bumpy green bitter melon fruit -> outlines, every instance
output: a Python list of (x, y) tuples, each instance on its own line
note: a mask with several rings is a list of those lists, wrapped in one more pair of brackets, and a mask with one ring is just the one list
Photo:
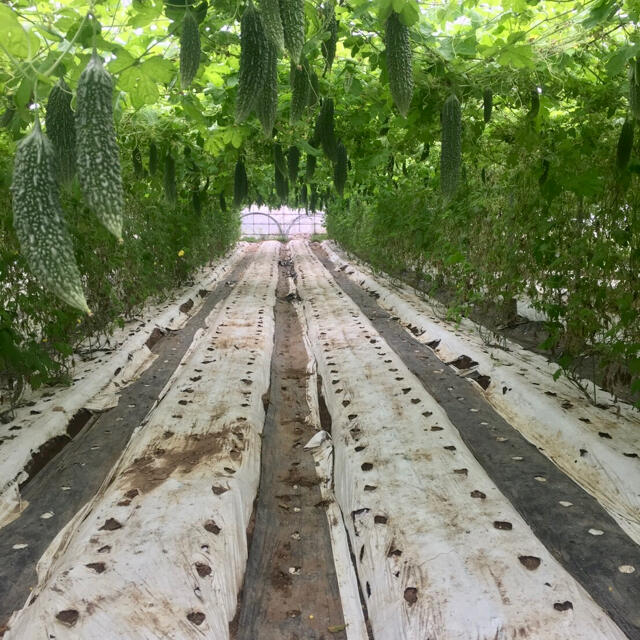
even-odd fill
[(165, 196), (168, 203), (173, 204), (177, 202), (176, 166), (175, 160), (169, 151), (165, 156), (164, 173), (164, 186)]
[(330, 71), (335, 57), (338, 32), (338, 24), (335, 15), (335, 9), (333, 0), (327, 0), (322, 8), (321, 13), (323, 20), (325, 30), (330, 35), (327, 39), (322, 41), (321, 48), (322, 54), (325, 61), (325, 72)]
[(189, 86), (197, 73), (200, 62), (201, 47), (198, 23), (193, 13), (187, 7), (182, 26), (182, 32), (180, 42), (180, 67), (181, 85), (184, 89)]
[(266, 77), (265, 82), (256, 102), (255, 107), (256, 114), (262, 126), (264, 134), (268, 137), (272, 137), (277, 115), (278, 97), (277, 52), (273, 44), (270, 41), (267, 46), (267, 60)]
[(617, 156), (616, 154), (617, 165), (620, 170), (624, 170), (628, 166), (632, 152), (634, 136), (634, 127), (635, 123), (633, 119), (626, 119), (622, 127), (617, 144)]
[(640, 57), (636, 57), (630, 61), (629, 80), (629, 100), (631, 112), (635, 119), (640, 120)]
[(268, 43), (260, 15), (250, 1), (244, 12), (241, 21), (241, 48), (238, 87), (236, 102), (236, 122), (243, 122), (250, 114), (259, 98), (262, 94), (262, 90), (267, 79), (268, 63)]
[(36, 119), (32, 132), (21, 141), (18, 147), (14, 163), (13, 181), (11, 187), (13, 199), (14, 226), (21, 250), (31, 270), (40, 283), (66, 303), (90, 315), (81, 284), (81, 278), (76, 262), (71, 239), (60, 203), (55, 165), (58, 159), (53, 146), (41, 130), (39, 120)]
[(291, 62), (291, 70), (290, 74), (292, 91), (292, 95), (290, 111), (290, 122), (293, 124), (297, 122), (303, 114), (305, 109), (309, 102), (309, 94), (311, 90), (310, 75), (310, 69), (308, 64), (304, 58), (302, 62), (299, 66)]
[(275, 48), (277, 55), (284, 53), (284, 33), (280, 11), (279, 0), (260, 0), (260, 5), (262, 20), (266, 36)]
[(493, 92), (491, 88), (486, 88), (483, 93), (483, 110), (484, 122), (487, 123), (491, 120), (493, 107)]
[(294, 145), (289, 148), (287, 152), (287, 160), (288, 176), (291, 183), (295, 184), (298, 174), (299, 169), (300, 153), (298, 147)]
[(387, 63), (389, 82), (392, 96), (395, 104), (402, 116), (406, 117), (411, 103), (414, 87), (412, 65), (412, 54), (409, 37), (409, 30), (400, 20), (399, 16), (394, 10), (386, 21), (385, 38)]
[(458, 187), (461, 163), (461, 137), (462, 129), (460, 104), (455, 94), (451, 94), (444, 103), (442, 114), (442, 135), (441, 152), (440, 175), (441, 189), (444, 195), (448, 198), (454, 195)]
[(47, 136), (53, 145), (56, 153), (56, 168), (58, 177), (61, 184), (66, 185), (72, 181), (76, 170), (76, 141), (75, 118), (71, 108), (72, 92), (62, 77), (51, 90), (47, 103), (45, 120)]
[(279, 0), (280, 12), (283, 26), (285, 47), (289, 53), (291, 59), (294, 63), (300, 64), (302, 51), (305, 41), (305, 25), (304, 0)]
[(108, 230), (121, 240), (122, 230), (123, 193), (120, 160), (113, 119), (113, 82), (111, 76), (104, 67), (101, 58), (94, 52), (79, 79), (77, 89), (76, 124), (77, 152), (77, 173), (84, 197), (87, 203)]
[(238, 207), (242, 205), (248, 194), (248, 180), (246, 170), (243, 162), (240, 158), (236, 163), (234, 175), (234, 206)]

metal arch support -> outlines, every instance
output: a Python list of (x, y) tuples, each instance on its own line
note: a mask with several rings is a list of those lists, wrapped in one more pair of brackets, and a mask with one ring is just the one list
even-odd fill
[(310, 216), (305, 213), (298, 215), (288, 226), (286, 232), (287, 237), (291, 230), (298, 221), (304, 218), (310, 218), (315, 219), (319, 217), (322, 222), (322, 218), (321, 214), (315, 213)]
[(257, 215), (264, 216), (268, 218), (275, 223), (279, 231), (279, 235), (285, 235), (280, 224), (277, 219), (269, 214), (261, 212), (248, 212), (241, 215), (241, 220), (247, 217)]

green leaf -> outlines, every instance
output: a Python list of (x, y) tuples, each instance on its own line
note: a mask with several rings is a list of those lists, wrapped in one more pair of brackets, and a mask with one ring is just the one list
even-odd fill
[(34, 56), (37, 52), (39, 42), (36, 36), (30, 38), (19, 22), (16, 13), (4, 4), (0, 4), (0, 39), (5, 49), (14, 57), (28, 59)]
[(534, 65), (532, 49), (530, 45), (523, 45), (519, 46), (509, 46), (502, 51), (498, 57), (499, 64), (503, 66), (508, 66), (516, 68), (532, 68)]
[(404, 7), (400, 13), (400, 20), (405, 26), (409, 27), (418, 22), (420, 15), (419, 7), (417, 3), (412, 0), (412, 1), (406, 3)]
[(144, 61), (139, 67), (149, 76), (159, 82), (167, 84), (172, 80), (175, 74), (174, 64), (169, 60), (160, 56), (155, 56)]
[(118, 85), (123, 91), (127, 92), (134, 108), (138, 109), (147, 104), (155, 104), (158, 100), (159, 94), (156, 82), (149, 77), (139, 66), (135, 66), (123, 71), (120, 75), (118, 81)]

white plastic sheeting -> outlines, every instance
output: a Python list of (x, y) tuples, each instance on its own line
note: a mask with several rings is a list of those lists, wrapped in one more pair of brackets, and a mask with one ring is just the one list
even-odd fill
[[(624, 634), (546, 550), (506, 498), (498, 490), (465, 445), (446, 415), (379, 335), (354, 303), (342, 292), (305, 243), (295, 240), (291, 245), (309, 333), (332, 422), (332, 434), (335, 450), (334, 475), (336, 496), (346, 520), (361, 587), (376, 640), (414, 640), (434, 637), (440, 640), (504, 640), (521, 637), (539, 640), (623, 640)], [(494, 522), (511, 524), (498, 529)]]
[(164, 398), (151, 413), (146, 424), (135, 432), (126, 450), (95, 499), (82, 510), (52, 544), (38, 565), (39, 580), (25, 608), (11, 618), (7, 640), (34, 638), (127, 640), (207, 638), (222, 640), (229, 637), (228, 623), (233, 617), (247, 559), (246, 531), (259, 481), (260, 439), (265, 415), (261, 397), (268, 391), (274, 328), (273, 312), (277, 274), (278, 243), (264, 243), (230, 296), (210, 313), (204, 330), (199, 332)]
[(420, 297), (410, 287), (393, 283), (385, 276), (372, 274), (367, 267), (356, 261), (346, 262), (334, 250), (330, 242), (323, 245), (331, 260), (355, 282), (379, 295), (378, 304), (397, 317), (406, 326), (410, 325), (423, 332), (417, 339), (424, 344), (437, 340), (441, 341), (434, 352), (445, 362), (453, 361), (463, 354), (478, 362), (478, 372), (491, 377), (491, 384), (484, 392), (488, 400), (498, 412), (561, 469), (596, 499), (636, 543), (640, 544), (640, 417), (630, 406), (620, 403), (614, 406), (611, 395), (600, 389), (597, 394), (599, 401), (611, 405), (608, 410), (591, 405), (578, 390), (564, 378), (552, 379), (558, 366), (512, 342), (507, 341), (508, 351), (483, 344), (477, 324), (465, 319), (458, 326), (440, 319), (435, 311), (437, 304)]
[[(98, 350), (90, 360), (84, 362), (76, 356), (77, 364), (73, 372), (74, 382), (70, 387), (58, 388), (51, 396), (48, 389), (40, 389), (31, 399), (35, 404), (17, 409), (15, 419), (9, 424), (0, 426), (0, 527), (18, 515), (22, 507), (16, 486), (28, 478), (23, 469), (34, 454), (50, 439), (65, 434), (69, 421), (82, 408), (100, 411), (116, 405), (118, 392), (139, 377), (154, 360), (154, 356), (145, 344), (154, 330), (179, 329), (201, 306), (204, 300), (198, 294), (201, 289), (210, 290), (230, 272), (247, 250), (247, 243), (240, 243), (228, 256), (213, 267), (201, 269), (196, 275), (196, 284), (179, 291), (168, 303), (148, 306), (140, 318), (115, 331), (108, 350)], [(181, 312), (180, 307), (190, 300), (194, 303), (188, 313)]]

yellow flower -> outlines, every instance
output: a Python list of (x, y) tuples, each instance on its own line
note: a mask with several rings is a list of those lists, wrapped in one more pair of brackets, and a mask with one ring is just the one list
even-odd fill
[(181, 250), (178, 251), (178, 256), (180, 257), (184, 256), (185, 252), (182, 248)]

